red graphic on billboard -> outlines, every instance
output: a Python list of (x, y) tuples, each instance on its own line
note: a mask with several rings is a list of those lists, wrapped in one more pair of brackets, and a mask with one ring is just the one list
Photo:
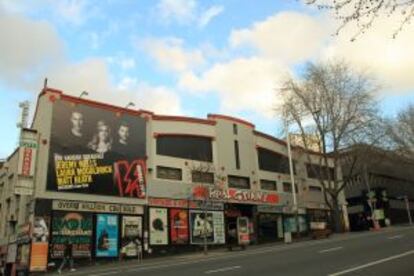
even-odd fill
[(186, 244), (188, 243), (189, 235), (188, 214), (187, 210), (179, 209), (170, 209), (170, 221), (171, 229), (170, 227), (171, 243), (174, 244)]
[(116, 181), (120, 197), (130, 197), (145, 198), (146, 192), (146, 180), (145, 175), (146, 169), (146, 165), (144, 160), (135, 160), (130, 163), (130, 162), (124, 160), (115, 162), (114, 166), (115, 172), (114, 176)]

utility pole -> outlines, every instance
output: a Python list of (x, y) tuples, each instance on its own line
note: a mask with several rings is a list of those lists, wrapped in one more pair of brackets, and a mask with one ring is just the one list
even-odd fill
[(297, 236), (299, 237), (300, 235), (299, 223), (298, 212), (298, 207), (296, 194), (295, 183), (293, 164), (292, 156), (290, 139), (289, 134), (288, 123), (287, 116), (285, 116), (284, 121), (286, 137), (286, 141), (288, 153), (289, 167), (291, 186), (293, 201), (293, 209), (295, 217), (296, 225)]
[(406, 195), (405, 194), (404, 199), (406, 206), (407, 213), (408, 215), (409, 225), (413, 225), (411, 214), (409, 203), (408, 196)]

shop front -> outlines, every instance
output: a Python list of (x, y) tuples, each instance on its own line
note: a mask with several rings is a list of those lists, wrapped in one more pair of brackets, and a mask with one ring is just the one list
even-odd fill
[[(269, 231), (277, 232), (278, 227), (277, 224), (277, 219), (272, 216), (262, 216), (262, 227), (260, 227), (260, 215), (257, 208), (258, 205), (273, 206), (277, 206), (279, 203), (279, 195), (276, 193), (260, 191), (243, 190), (232, 188), (224, 189), (210, 188), (208, 194), (210, 199), (226, 201), (224, 210), (225, 218), (226, 230), (229, 231), (234, 228), (234, 226), (237, 222), (237, 217), (244, 217), (248, 219), (248, 227), (250, 235), (250, 243), (257, 243), (262, 239), (261, 235), (263, 234), (273, 236)], [(276, 224), (272, 224), (272, 219), (275, 219)]]
[(224, 220), (223, 210), (224, 206), (222, 202), (204, 202), (196, 200), (157, 198), (152, 197), (148, 199), (149, 209), (149, 236), (150, 252), (154, 254), (161, 254), (197, 250), (205, 241), (210, 245), (219, 245), (225, 243)]
[(257, 222), (258, 228), (258, 241), (261, 243), (266, 242), (270, 242), (282, 240), (284, 236), (283, 221), (283, 206), (262, 205), (258, 205), (257, 208), (258, 218)]
[(93, 260), (98, 261), (102, 261), (119, 258), (132, 258), (137, 257), (139, 252), (142, 252), (143, 242), (143, 223), (144, 207), (141, 205), (106, 203), (62, 200), (51, 200), (49, 216), (42, 216), (38, 213), (35, 219), (35, 234), (32, 241), (31, 271), (40, 271), (44, 270), (48, 259), (58, 265), (63, 256), (65, 244), (69, 242), (73, 244), (73, 255), (77, 263), (87, 263)]

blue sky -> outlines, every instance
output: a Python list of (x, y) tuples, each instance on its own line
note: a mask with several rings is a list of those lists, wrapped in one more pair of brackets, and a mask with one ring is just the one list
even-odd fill
[(54, 1), (50, 0), (26, 1), (0, 0), (0, 103), (0, 123), (3, 127), (0, 136), (0, 158), (5, 157), (12, 152), (17, 143), (19, 113), (18, 102), (29, 99), (33, 113), (37, 94), (41, 90), (44, 77), (48, 77), (50, 87), (58, 88), (69, 94), (78, 95), (84, 90), (89, 92), (89, 98), (124, 106), (132, 100), (138, 108), (153, 110), (157, 113), (205, 117), (209, 113), (221, 113), (246, 119), (255, 124), (257, 129), (273, 135), (281, 134), (278, 116), (272, 110), (279, 100), (274, 91), (285, 76), (297, 74), (306, 62), (338, 58), (346, 61), (357, 69), (367, 71), (380, 81), (383, 88), (377, 94), (383, 115), (394, 116), (400, 110), (414, 101), (414, 47), (413, 26), (407, 27), (395, 40), (391, 39), (393, 29), (399, 21), (399, 17), (380, 19), (364, 37), (352, 43), (348, 40), (356, 28), (350, 24), (337, 38), (332, 36), (337, 23), (329, 15), (295, 0), (228, 1), (174, 0), (141, 1), (111, 0), (89, 1), (67, 0)]

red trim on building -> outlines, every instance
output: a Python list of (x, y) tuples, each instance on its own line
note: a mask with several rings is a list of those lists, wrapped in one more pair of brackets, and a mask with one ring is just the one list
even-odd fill
[(195, 137), (208, 138), (212, 140), (215, 140), (215, 137), (207, 135), (196, 134), (178, 133), (155, 133), (157, 132), (153, 133), (153, 137), (156, 138), (160, 136), (180, 136), (191, 137)]
[(168, 121), (175, 121), (182, 122), (195, 123), (211, 125), (216, 125), (216, 122), (211, 120), (205, 119), (196, 118), (192, 117), (177, 116), (157, 115), (153, 115), (152, 118), (153, 120)]
[(254, 129), (255, 127), (255, 125), (247, 121), (237, 118), (225, 115), (215, 114), (208, 114), (208, 119), (217, 119), (228, 120), (237, 123), (243, 124)]

